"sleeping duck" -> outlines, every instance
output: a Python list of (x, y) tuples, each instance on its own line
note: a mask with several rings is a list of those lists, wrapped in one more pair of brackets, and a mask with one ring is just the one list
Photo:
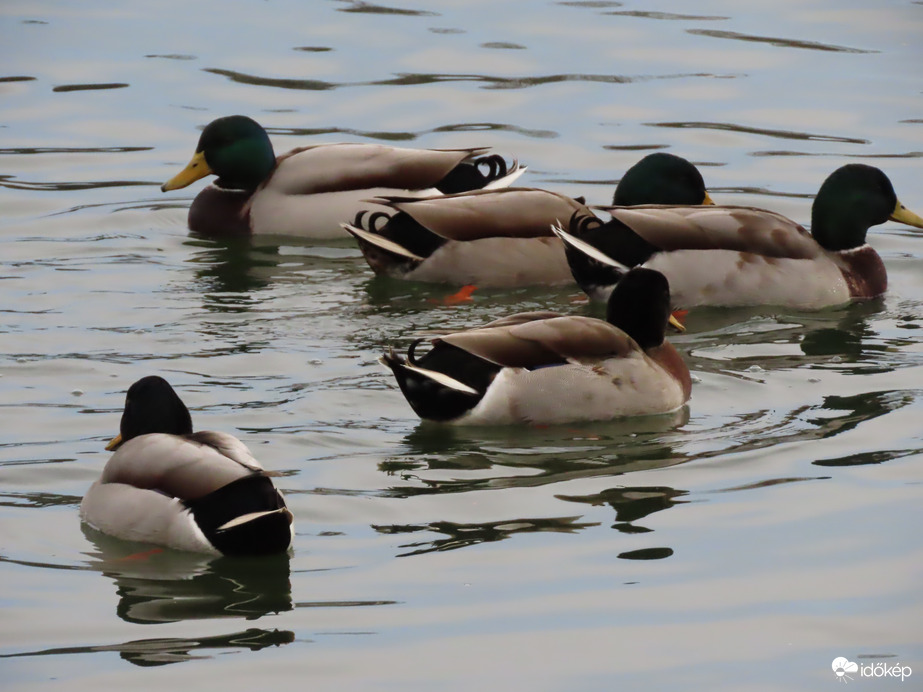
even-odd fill
[(137, 381), (129, 388), (118, 434), (105, 449), (116, 451), (105, 466), (101, 478), (92, 485), (80, 505), (80, 518), (97, 530), (121, 539), (152, 543), (186, 551), (231, 555), (255, 555), (285, 552), (290, 547), (293, 534), (293, 516), (267, 474), (242, 442), (230, 434), (208, 431), (193, 432), (190, 412), (165, 379), (152, 375)]
[(671, 318), (669, 285), (661, 273), (640, 268), (629, 271), (610, 296), (605, 320), (543, 312), (522, 313), (498, 320), (482, 327), (432, 338), (430, 350), (420, 358), (414, 353), (422, 338), (412, 343), (405, 360), (391, 349), (380, 361), (391, 370), (413, 410), (423, 419), (456, 424), (552, 424), (662, 413), (678, 409), (690, 398), (691, 376), (681, 356), (665, 338), (665, 330)]
[(249, 117), (234, 115), (214, 120), (203, 129), (194, 156), (186, 168), (161, 186), (164, 192), (182, 188), (210, 174), (219, 177), (196, 196), (189, 210), (188, 223), (190, 230), (209, 235), (277, 234), (319, 239), (347, 237), (340, 224), (353, 218), (366, 199), (383, 195), (427, 197), (483, 188), (506, 187), (527, 170), (514, 161), (509, 168), (501, 156), (488, 154), (488, 148), (442, 150), (408, 149), (370, 143), (328, 143), (297, 148), (277, 158), (265, 129)]
[(892, 220), (923, 229), (923, 219), (900, 204), (888, 178), (880, 169), (862, 164), (848, 164), (834, 171), (822, 185), (813, 203), (811, 233), (785, 216), (759, 209), (731, 206), (606, 208), (613, 218), (607, 231), (591, 236), (581, 224), (600, 225), (592, 220), (573, 219), (568, 233), (559, 227), (556, 231), (567, 244), (567, 257), (578, 284), (592, 299), (604, 301), (627, 267), (642, 266), (661, 271), (669, 280), (674, 304), (685, 307), (705, 305), (726, 306), (778, 305), (804, 309), (818, 309), (882, 295), (887, 289), (887, 274), (880, 256), (865, 242), (868, 228)]
[[(363, 210), (352, 224), (344, 224), (344, 228), (355, 236), (371, 268), (378, 274), (407, 280), (495, 287), (568, 284), (574, 280), (566, 259), (562, 242), (552, 233), (552, 225), (576, 218), (586, 223), (595, 217), (582, 201), (542, 189), (524, 188), (508, 188), (496, 190), (477, 191), (419, 200), (395, 197), (381, 199), (390, 208), (385, 213)], [(619, 205), (654, 204), (711, 204), (701, 175), (694, 165), (680, 157), (665, 153), (655, 153), (647, 156), (627, 171), (616, 188), (613, 203)]]

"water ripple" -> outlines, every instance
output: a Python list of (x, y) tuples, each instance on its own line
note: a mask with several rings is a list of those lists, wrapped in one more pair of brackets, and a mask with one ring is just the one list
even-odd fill
[(91, 147), (55, 147), (48, 146), (44, 147), (26, 147), (0, 148), (0, 155), (24, 155), (45, 154), (50, 153), (54, 154), (77, 153), (123, 153), (130, 152), (151, 151), (155, 147), (139, 146)]
[(371, 527), (380, 533), (388, 535), (423, 532), (432, 532), (444, 534), (448, 538), (400, 544), (401, 549), (413, 549), (396, 555), (401, 557), (453, 550), (479, 544), (504, 540), (515, 534), (541, 532), (573, 533), (586, 528), (599, 525), (596, 523), (578, 523), (579, 517), (548, 518), (530, 519), (521, 518), (479, 523), (460, 523), (445, 521), (440, 521), (419, 525), (375, 525)]
[(203, 68), (205, 72), (227, 77), (233, 81), (241, 84), (267, 86), (289, 89), (316, 91), (330, 90), (345, 85), (318, 80), (306, 79), (295, 79), (260, 77), (235, 71), (216, 68)]
[(416, 10), (383, 6), (357, 0), (339, 0), (337, 1), (350, 3), (350, 7), (342, 8), (336, 11), (351, 13), (380, 14), (410, 16), (441, 16), (437, 12), (421, 10)]
[(159, 182), (145, 181), (118, 180), (112, 181), (62, 182), (50, 182), (44, 183), (25, 181), (14, 181), (16, 176), (0, 175), (0, 187), (18, 190), (45, 191), (74, 191), (116, 187), (143, 186), (160, 186)]
[(861, 49), (809, 41), (782, 38), (751, 35), (728, 31), (701, 29), (688, 29), (687, 33), (709, 37), (767, 44), (779, 47), (786, 47), (833, 52), (839, 52), (857, 54), (873, 54), (881, 51)]
[(266, 630), (255, 628), (250, 628), (243, 631), (225, 635), (191, 638), (160, 638), (136, 640), (118, 644), (53, 648), (14, 654), (4, 654), (0, 657), (7, 658), (33, 656), (52, 656), (89, 653), (118, 652), (121, 658), (135, 665), (144, 667), (163, 665), (211, 657), (202, 655), (204, 651), (220, 649), (234, 649), (256, 651), (269, 646), (281, 646), (295, 641), (294, 632), (283, 630)]
[(679, 73), (659, 75), (625, 75), (582, 73), (566, 73), (535, 76), (509, 77), (462, 73), (457, 74), (439, 73), (398, 73), (394, 78), (365, 82), (331, 82), (313, 79), (296, 79), (259, 76), (220, 68), (204, 68), (203, 71), (225, 77), (237, 83), (296, 90), (323, 91), (352, 86), (414, 86), (443, 83), (468, 82), (482, 83), (484, 89), (518, 89), (564, 82), (574, 82), (624, 84), (654, 80), (667, 80), (697, 78), (733, 78), (737, 76), (733, 74), (718, 75), (711, 73)]
[(389, 141), (410, 141), (434, 133), (485, 131), (496, 132), (511, 132), (533, 138), (544, 139), (555, 138), (560, 135), (552, 130), (530, 129), (510, 123), (484, 122), (446, 124), (428, 129), (413, 131), (372, 131), (338, 127), (316, 128), (296, 128), (266, 127), (267, 132), (272, 135), (310, 137), (345, 134), (358, 137)]
[(87, 84), (77, 84), (61, 85), (53, 87), (52, 92), (69, 92), (76, 91), (99, 90), (119, 89), (131, 86), (126, 83), (89, 83)]
[(675, 20), (692, 21), (719, 21), (731, 18), (727, 16), (694, 15), (652, 11), (616, 11), (614, 12), (606, 12), (605, 15), (614, 15), (673, 21)]
[(766, 136), (775, 138), (857, 144), (870, 144), (870, 140), (864, 139), (816, 134), (812, 133), (745, 126), (732, 123), (727, 123), (700, 121), (650, 122), (644, 124), (653, 127), (719, 130)]

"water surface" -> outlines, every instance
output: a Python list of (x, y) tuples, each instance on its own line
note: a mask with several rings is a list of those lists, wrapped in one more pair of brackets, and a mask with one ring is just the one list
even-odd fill
[[(374, 279), (351, 242), (310, 243), (281, 238), (223, 242), (193, 237), (185, 227), (186, 209), (199, 186), (163, 196), (158, 187), (189, 159), (202, 125), (223, 114), (247, 113), (268, 127), (278, 151), (317, 141), (378, 141), (425, 147), (493, 146), (530, 166), (522, 182), (605, 203), (625, 168), (650, 151), (671, 151), (697, 162), (716, 201), (767, 207), (807, 223), (812, 197), (826, 174), (845, 162), (860, 161), (884, 168), (905, 205), (923, 214), (922, 4), (892, 1), (643, 3), (623, 2), (253, 2), (12, 3), (0, 8), (0, 246), (0, 487), (1, 674), (9, 689), (305, 687), (351, 689), (815, 689), (835, 683), (830, 661), (901, 662), (923, 674), (920, 540), (923, 256), (915, 233), (889, 222), (869, 235), (888, 267), (892, 290), (880, 300), (810, 314), (773, 310), (701, 310), (688, 316), (689, 332), (675, 338), (697, 380), (689, 407), (668, 417), (549, 428), (452, 430), (420, 424), (376, 358), (387, 343), (405, 347), (417, 330), (470, 326), (514, 311), (544, 309), (592, 314), (575, 289), (476, 290), (468, 303), (444, 304), (452, 289)], [(212, 560), (115, 541), (79, 525), (78, 502), (104, 465), (129, 383), (154, 372), (169, 378), (189, 405), (198, 427), (234, 432), (275, 472), (298, 521), (293, 556), (269, 561)], [(861, 689), (896, 689), (900, 681), (861, 679)]]

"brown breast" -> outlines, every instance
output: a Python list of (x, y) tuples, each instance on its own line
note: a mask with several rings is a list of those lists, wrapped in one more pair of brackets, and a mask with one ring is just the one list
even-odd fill
[(675, 347), (666, 340), (661, 345), (647, 350), (646, 354), (653, 360), (666, 370), (669, 374), (681, 384), (683, 392), (684, 401), (688, 401), (691, 395), (692, 380), (687, 365)]
[(850, 296), (854, 298), (871, 298), (885, 293), (887, 289), (887, 276), (884, 264), (877, 252), (869, 246), (865, 245), (858, 249), (844, 252), (839, 254), (840, 268), (849, 289)]
[(189, 210), (188, 223), (190, 230), (206, 235), (220, 237), (243, 235), (249, 235), (251, 231), (248, 202), (250, 197), (249, 192), (224, 190), (211, 184), (202, 190), (194, 200)]

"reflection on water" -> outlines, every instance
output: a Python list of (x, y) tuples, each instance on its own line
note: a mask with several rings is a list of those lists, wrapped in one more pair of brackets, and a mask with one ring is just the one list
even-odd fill
[[(520, 429), (510, 428), (459, 429), (424, 423), (404, 439), (406, 450), (380, 463), (379, 470), (414, 485), (395, 485), (388, 489), (388, 496), (397, 497), (543, 486), (579, 479), (616, 476), (635, 471), (669, 467), (687, 461), (669, 442), (669, 433), (688, 422), (689, 411), (685, 407), (667, 414), (583, 425)], [(443, 471), (452, 469), (463, 471), (485, 471), (482, 477), (446, 478)], [(534, 474), (524, 475), (520, 472), (497, 475), (491, 472), (507, 468), (537, 470)], [(440, 478), (427, 478), (427, 472), (436, 472)]]
[(674, 122), (655, 122), (647, 123), (648, 126), (654, 127), (688, 129), (715, 130), (752, 134), (774, 138), (826, 142), (833, 142), (859, 144), (869, 144), (869, 140), (830, 135), (795, 131), (788, 129), (775, 129), (754, 127), (731, 123), (697, 121), (689, 122), (678, 121)]
[(271, 613), (279, 613), (292, 609), (289, 555), (280, 555), (265, 559), (217, 558), (141, 546), (138, 552), (126, 554), (130, 544), (109, 537), (83, 524), (83, 532), (98, 550), (90, 566), (115, 582), (118, 599), (115, 610), (124, 621), (142, 624), (218, 618), (241, 618), (252, 620)]
[(413, 549), (408, 552), (398, 553), (397, 557), (426, 554), (432, 552), (445, 551), (492, 542), (502, 541), (516, 534), (541, 532), (574, 533), (582, 529), (598, 525), (594, 523), (579, 523), (579, 516), (535, 519), (519, 518), (493, 522), (467, 524), (443, 521), (435, 522), (424, 525), (372, 525), (374, 529), (380, 533), (390, 535), (423, 532), (432, 532), (444, 534), (448, 538), (401, 544), (401, 549)]
[(345, 3), (350, 6), (337, 9), (341, 12), (356, 13), (397, 15), (412, 16), (440, 16), (437, 12), (390, 7), (362, 1), (363, 0), (336, 0), (339, 2)]
[(219, 654), (242, 650), (257, 651), (270, 646), (281, 646), (295, 642), (295, 633), (285, 630), (249, 628), (245, 630), (223, 635), (208, 636), (197, 638), (157, 638), (133, 640), (118, 644), (55, 648), (9, 655), (0, 655), (0, 658), (15, 658), (37, 656), (51, 656), (111, 652), (118, 652), (122, 659), (140, 667), (158, 666), (211, 657)]
[[(9, 299), (0, 311), (0, 409), (7, 438), (0, 441), (0, 520), (5, 528), (0, 582), (12, 613), (0, 656), (21, 674), (7, 686), (65, 678), (74, 690), (96, 689), (103, 677), (129, 689), (150, 683), (136, 667), (222, 656), (223, 685), (237, 690), (252, 670), (273, 687), (293, 687), (318, 634), (377, 633), (324, 639), (324, 688), (490, 689), (515, 678), (521, 688), (622, 687), (666, 690), (771, 684), (788, 689), (819, 689), (831, 656), (885, 649), (908, 659), (920, 653), (912, 567), (919, 475), (922, 352), (920, 238), (886, 224), (868, 237), (887, 264), (893, 290), (882, 299), (810, 314), (773, 310), (695, 310), (675, 342), (697, 379), (689, 406), (669, 416), (550, 428), (462, 430), (419, 423), (376, 358), (389, 343), (403, 347), (415, 334), (474, 326), (513, 312), (543, 310), (602, 316), (596, 308), (554, 289), (476, 290), (467, 302), (446, 301), (454, 291), (374, 277), (352, 241), (318, 243), (282, 238), (207, 240), (188, 233), (185, 214), (197, 188), (168, 199), (157, 187), (188, 159), (189, 133), (215, 117), (241, 111), (264, 122), (279, 151), (320, 141), (367, 140), (440, 148), (489, 145), (530, 166), (523, 183), (606, 203), (620, 174), (647, 151), (672, 151), (702, 165), (719, 202), (767, 207), (807, 224), (811, 199), (827, 173), (853, 159), (885, 168), (910, 208), (920, 211), (919, 45), (914, 3), (726, 3), (641, 5), (611, 0), (427, 3), (392, 0), (184, 5), (183, 23), (131, 1), (118, 11), (94, 0), (78, 11), (27, 2), (5, 8), (4, 140), (0, 153), (0, 280)], [(100, 472), (100, 444), (124, 404), (124, 383), (156, 371), (181, 377), (206, 427), (241, 431), (265, 463), (286, 471), (286, 490), (303, 526), (290, 558), (252, 563), (183, 555), (79, 531), (78, 497)], [(188, 685), (213, 672), (208, 663), (179, 668)], [(410, 669), (381, 641), (415, 661)], [(618, 648), (585, 646), (616, 637)], [(267, 657), (245, 653), (282, 646)]]
[(566, 501), (583, 503), (595, 506), (610, 505), (616, 512), (616, 523), (611, 527), (623, 533), (646, 533), (653, 530), (645, 527), (634, 525), (634, 522), (655, 512), (664, 510), (687, 501), (674, 499), (685, 495), (689, 492), (666, 487), (646, 486), (633, 486), (608, 489), (596, 494), (581, 496), (556, 495), (557, 498)]
[(758, 43), (763, 43), (779, 47), (815, 50), (830, 52), (838, 52), (860, 54), (878, 53), (880, 51), (860, 49), (808, 41), (751, 35), (728, 31), (700, 29), (688, 29), (687, 33), (715, 38), (728, 39)]
[[(261, 246), (259, 250), (254, 249), (250, 238), (228, 238), (216, 240), (192, 239), (186, 242), (191, 247), (202, 248), (188, 261), (196, 267), (196, 279), (202, 293), (249, 293), (267, 287), (276, 273), (280, 259), (278, 255), (278, 247)], [(227, 310), (233, 310), (233, 306), (225, 306)], [(238, 305), (241, 310), (247, 309)]]

